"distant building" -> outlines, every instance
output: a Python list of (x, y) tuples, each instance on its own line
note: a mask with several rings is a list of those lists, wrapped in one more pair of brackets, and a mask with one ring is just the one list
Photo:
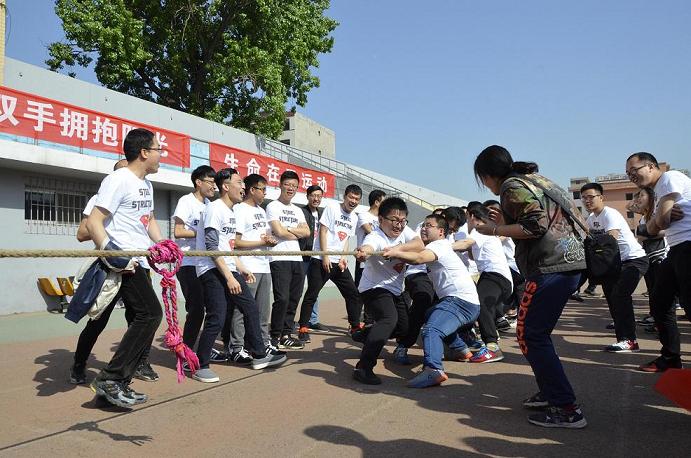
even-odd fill
[[(632, 212), (626, 210), (626, 206), (633, 198), (638, 189), (637, 186), (630, 181), (626, 174), (608, 174), (610, 175), (598, 176), (592, 182), (596, 182), (603, 186), (605, 197), (605, 205), (618, 210), (624, 217), (628, 223), (630, 228), (634, 229), (640, 217)], [(585, 184), (591, 182), (589, 177), (570, 178), (570, 183), (569, 190), (572, 194), (580, 211), (586, 216), (588, 216), (580, 199), (580, 188)], [(659, 163), (660, 168), (663, 172), (671, 169), (670, 165), (664, 162)], [(680, 169), (681, 172), (689, 175), (688, 170)]]
[(278, 140), (283, 143), (298, 149), (329, 158), (336, 158), (335, 132), (330, 129), (299, 113), (287, 112), (285, 120), (284, 130)]

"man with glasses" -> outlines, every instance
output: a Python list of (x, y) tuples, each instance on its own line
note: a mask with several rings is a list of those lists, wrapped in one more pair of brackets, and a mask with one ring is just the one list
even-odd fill
[[(307, 326), (312, 313), (312, 309), (324, 284), (330, 280), (336, 285), (345, 301), (351, 334), (361, 329), (360, 316), (362, 309), (362, 301), (347, 265), (347, 257), (338, 255), (330, 256), (326, 255), (320, 256), (316, 255), (312, 257), (308, 275), (308, 286), (301, 306), (299, 324), (299, 338), (301, 342), (306, 343), (311, 342)], [(363, 192), (359, 186), (352, 184), (346, 187), (343, 200), (340, 204), (333, 204), (326, 207), (320, 220), (319, 237), (315, 239), (314, 251), (347, 251), (349, 237), (354, 235), (358, 216), (353, 212), (359, 204)]]
[(586, 220), (591, 233), (596, 234), (602, 234), (607, 233), (616, 239), (622, 264), (620, 273), (603, 281), (602, 286), (614, 324), (617, 342), (604, 348), (606, 352), (625, 353), (640, 351), (636, 338), (636, 326), (633, 306), (632, 295), (642, 276), (648, 271), (648, 259), (645, 252), (636, 239), (623, 216), (615, 209), (605, 206), (603, 187), (598, 183), (587, 183), (580, 188), (581, 198), (585, 208), (590, 214)]
[[(173, 216), (175, 241), (184, 253), (196, 247), (196, 232), (206, 205), (215, 194), (214, 169), (207, 165), (203, 165), (196, 168), (191, 175), (194, 191), (181, 197), (178, 201)], [(190, 348), (194, 348), (204, 319), (204, 301), (202, 285), (196, 274), (196, 265), (198, 258), (185, 256), (177, 275), (185, 301), (186, 316), (183, 333), (183, 341)]]
[[(303, 344), (292, 336), (294, 319), (298, 304), (303, 290), (304, 278), (301, 255), (272, 256), (270, 260), (270, 266), (273, 288), (274, 300), (272, 307), (270, 332), (272, 344), (281, 349), (291, 350), (304, 348)], [(299, 240), (309, 236), (310, 232), (301, 209), (291, 202), (299, 187), (299, 179), (296, 172), (288, 170), (282, 173), (280, 179), (280, 194), (277, 200), (271, 202), (267, 207), (267, 218), (273, 235), (278, 242), (271, 250), (275, 251), (300, 251)]]
[(641, 152), (630, 155), (626, 163), (626, 172), (630, 180), (640, 188), (648, 187), (653, 189), (655, 198), (653, 215), (646, 222), (647, 235), (652, 236), (663, 230), (670, 248), (666, 258), (661, 263), (658, 272), (658, 278), (650, 294), (651, 313), (659, 331), (659, 338), (662, 345), (661, 354), (658, 358), (639, 367), (640, 371), (656, 373), (665, 371), (669, 368), (681, 368), (680, 335), (676, 319), (674, 298), (677, 294), (686, 314), (687, 319), (691, 319), (691, 179), (679, 171), (662, 172), (656, 159), (651, 153)]
[[(276, 246), (277, 240), (271, 235), (265, 211), (261, 206), (265, 198), (266, 193), (267, 181), (263, 176), (256, 174), (250, 174), (244, 180), (246, 190), (244, 200), (233, 208), (236, 219), (235, 249), (242, 250), (263, 250)], [(259, 308), (262, 339), (266, 346), (270, 346), (269, 324), (271, 312), (270, 296), (271, 290), (271, 276), (268, 256), (242, 256), (240, 258), (245, 267), (254, 275), (255, 279), (254, 283), (248, 283), (248, 287)], [(236, 309), (233, 314), (226, 317), (226, 322), (222, 335), (224, 342), (230, 342), (227, 352), (231, 361), (241, 365), (251, 364), (252, 358), (244, 348), (245, 334), (245, 325), (241, 311)]]

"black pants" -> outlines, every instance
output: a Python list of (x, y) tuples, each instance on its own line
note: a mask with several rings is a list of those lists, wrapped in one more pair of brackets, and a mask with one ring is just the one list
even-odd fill
[[(354, 281), (356, 287), (359, 287), (360, 280), (364, 271), (364, 267), (362, 267), (360, 262), (356, 262), (355, 268), (355, 272)], [(365, 325), (371, 325), (374, 321), (372, 315), (368, 309), (366, 304), (364, 304), (363, 318)]]
[(264, 357), (266, 351), (262, 340), (258, 307), (242, 275), (233, 271), (234, 278), (240, 283), (242, 290), (240, 294), (231, 294), (228, 289), (226, 280), (218, 269), (214, 268), (206, 272), (200, 277), (204, 291), (206, 313), (203, 329), (200, 336), (197, 353), (201, 368), (207, 368), (210, 361), (211, 351), (214, 343), (225, 322), (227, 314), (231, 315), (236, 308), (241, 311), (246, 328), (245, 338), (248, 343), (248, 350), (254, 356)]
[(204, 303), (203, 288), (200, 280), (196, 274), (196, 268), (193, 266), (184, 266), (179, 269), (177, 275), (185, 301), (186, 317), (183, 333), (183, 341), (188, 347), (193, 348), (196, 343), (204, 318)]
[(617, 341), (636, 339), (636, 326), (633, 306), (632, 295), (640, 280), (648, 269), (648, 258), (646, 256), (622, 262), (621, 273), (613, 279), (607, 279), (603, 281), (602, 286), (615, 327), (616, 337)]
[(383, 288), (374, 288), (361, 293), (362, 299), (372, 314), (374, 324), (369, 329), (361, 354), (359, 367), (372, 369), (375, 365), (379, 354), (389, 338), (406, 335), (408, 331), (408, 315), (406, 303), (401, 296), (396, 296), (391, 292)]
[(348, 318), (351, 327), (359, 325), (363, 305), (362, 300), (351, 275), (349, 270), (342, 271), (337, 263), (331, 263), (331, 270), (329, 273), (323, 268), (321, 259), (312, 258), (308, 273), (308, 286), (301, 306), (299, 324), (306, 327), (309, 322), (314, 304), (317, 300), (319, 293), (327, 281), (330, 280), (336, 285), (345, 301)]
[(525, 290), (525, 279), (521, 273), (513, 269), (510, 269), (511, 275), (512, 275), (513, 289), (512, 293), (506, 303), (502, 314), (513, 308), (518, 309)]
[(498, 342), (498, 334), (496, 324), (497, 309), (503, 309), (504, 302), (509, 298), (512, 293), (511, 282), (499, 273), (493, 272), (483, 272), (480, 276), (477, 285), (477, 290), (480, 302), (480, 314), (478, 319), (481, 336), (485, 344)]
[(427, 273), (421, 272), (407, 276), (405, 279), (405, 289), (408, 293), (412, 301), (412, 305), (408, 313), (409, 320), (408, 325), (408, 331), (404, 336), (399, 339), (399, 345), (409, 348), (415, 344), (418, 338), (421, 329), (425, 322), (425, 317), (427, 312), (433, 305), (435, 295), (433, 285)]
[(123, 275), (120, 293), (126, 308), (126, 317), (128, 313), (132, 319), (112, 359), (96, 378), (103, 380), (111, 380), (129, 383), (140, 360), (146, 356), (152, 344), (154, 337), (162, 318), (162, 309), (159, 301), (153, 289), (147, 269), (137, 266), (133, 274)]
[(299, 301), (302, 294), (304, 281), (304, 275), (302, 261), (271, 261), (270, 266), (274, 299), (272, 306), (270, 330), (270, 335), (273, 340), (292, 333), (294, 319)]
[(654, 288), (650, 296), (651, 311), (659, 331), (659, 338), (662, 345), (661, 354), (667, 358), (680, 360), (680, 335), (676, 319), (675, 302), (675, 296), (679, 295), (680, 303), (685, 311), (687, 319), (691, 320), (691, 241), (687, 241), (670, 248), (667, 257), (660, 265)]

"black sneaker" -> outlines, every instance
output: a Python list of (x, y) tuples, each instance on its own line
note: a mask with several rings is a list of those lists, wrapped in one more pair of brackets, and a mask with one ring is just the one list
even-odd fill
[(143, 381), (152, 382), (159, 380), (159, 375), (154, 371), (149, 362), (144, 362), (139, 365), (135, 371), (133, 377)]
[(85, 366), (81, 365), (73, 365), (70, 370), (70, 374), (69, 383), (78, 385), (86, 383), (86, 379)]
[(128, 396), (135, 400), (135, 403), (138, 404), (144, 403), (148, 400), (148, 396), (146, 394), (140, 393), (137, 392), (132, 389), (129, 384), (123, 384), (123, 390), (126, 394)]
[(584, 302), (584, 298), (578, 293), (575, 293), (570, 296), (571, 301), (572, 300), (578, 302)]
[(353, 379), (361, 383), (371, 385), (379, 385), (383, 382), (379, 377), (374, 374), (372, 369), (360, 368), (356, 367), (353, 372)]
[(524, 400), (522, 404), (524, 408), (529, 409), (541, 410), (549, 407), (549, 403), (543, 396), (540, 391), (534, 395), (529, 398)]
[(213, 363), (223, 363), (228, 361), (229, 359), (229, 353), (224, 351), (220, 351), (214, 348), (212, 348), (210, 358), (210, 362)]
[(296, 350), (304, 348), (304, 344), (290, 335), (285, 335), (279, 340), (278, 345), (278, 349), (289, 350)]
[(280, 356), (287, 355), (287, 352), (278, 349), (274, 344), (272, 339), (271, 343), (269, 343), (266, 347), (266, 354), (276, 355)]
[(239, 365), (247, 365), (251, 364), (253, 359), (244, 348), (237, 352), (233, 352), (230, 357), (231, 361)]
[(507, 317), (502, 316), (495, 321), (495, 324), (498, 331), (506, 331), (511, 329), (511, 325), (509, 321), (505, 318)]
[(309, 330), (309, 332), (316, 333), (323, 333), (327, 334), (331, 332), (331, 330), (325, 326), (320, 323), (309, 323), (307, 327)]
[(540, 426), (552, 428), (561, 428), (578, 429), (583, 428), (588, 424), (581, 410), (577, 405), (570, 408), (565, 408), (550, 406), (544, 412), (528, 416), (528, 421), (533, 424)]
[(131, 408), (135, 405), (142, 402), (137, 401), (134, 397), (124, 390), (123, 385), (118, 382), (110, 380), (102, 380), (94, 379), (90, 385), (92, 391), (110, 403), (117, 406), (127, 408)]
[(298, 336), (298, 340), (302, 343), (304, 344), (312, 342), (307, 327), (300, 327), (299, 329)]

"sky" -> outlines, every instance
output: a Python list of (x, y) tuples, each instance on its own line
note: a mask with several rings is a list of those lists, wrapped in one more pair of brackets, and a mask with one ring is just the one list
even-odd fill
[[(487, 145), (498, 144), (506, 147), (516, 160), (537, 161), (543, 174), (566, 187), (571, 177), (591, 177), (624, 172), (625, 158), (632, 152), (647, 151), (676, 168), (691, 168), (691, 2), (684, 0), (557, 1), (549, 0), (498, 1), (438, 0), (425, 2), (405, 0), (334, 0), (327, 14), (341, 23), (334, 32), (335, 44), (331, 53), (320, 56), (320, 87), (309, 93), (307, 106), (297, 110), (335, 131), (337, 159), (468, 200), (490, 198), (490, 193), (479, 188), (471, 171), (474, 159)], [(44, 67), (49, 43), (63, 38), (60, 20), (55, 16), (52, 0), (8, 0), (7, 56)], [(81, 71), (78, 77), (96, 83), (93, 72)]]

